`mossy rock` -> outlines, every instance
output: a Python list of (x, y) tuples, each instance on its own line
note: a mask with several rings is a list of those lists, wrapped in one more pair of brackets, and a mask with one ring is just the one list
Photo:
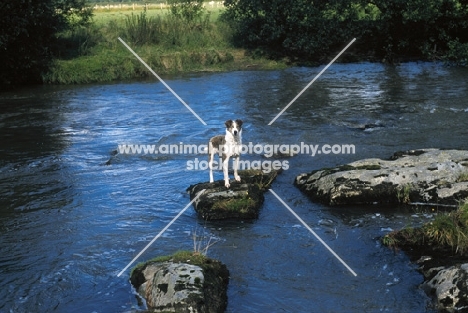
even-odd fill
[(225, 312), (227, 305), (227, 287), (229, 280), (229, 271), (223, 263), (200, 254), (187, 251), (182, 251), (169, 256), (158, 257), (137, 265), (131, 272), (130, 281), (140, 295), (144, 298), (151, 312), (177, 312), (218, 313)]
[(278, 174), (275, 170), (266, 174), (259, 170), (247, 170), (238, 172), (241, 178), (240, 182), (232, 181), (230, 188), (225, 188), (223, 179), (212, 183), (206, 182), (190, 186), (187, 190), (192, 200), (201, 190), (205, 189), (204, 193), (194, 202), (194, 209), (204, 220), (241, 219), (254, 219), (258, 218), (260, 209), (264, 199), (263, 193), (268, 189)]

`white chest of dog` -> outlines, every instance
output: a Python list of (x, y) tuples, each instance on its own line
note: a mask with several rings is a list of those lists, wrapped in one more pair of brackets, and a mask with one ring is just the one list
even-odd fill
[(226, 134), (213, 137), (209, 140), (208, 148), (209, 156), (210, 182), (213, 182), (213, 164), (214, 156), (217, 152), (221, 156), (223, 168), (224, 180), (226, 188), (230, 187), (228, 171), (228, 167), (230, 158), (234, 158), (234, 164), (233, 168), (234, 172), (234, 177), (237, 182), (241, 180), (238, 174), (238, 169), (242, 142), (241, 138), (243, 121), (237, 118), (235, 121), (229, 120), (225, 121), (226, 130)]

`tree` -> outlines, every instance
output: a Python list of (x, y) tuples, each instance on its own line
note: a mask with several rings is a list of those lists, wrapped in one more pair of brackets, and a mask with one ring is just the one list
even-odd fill
[(368, 2), (379, 9), (378, 19), (374, 22), (374, 37), (378, 39), (376, 49), (382, 56), (391, 61), (398, 56), (413, 56), (419, 58), (423, 57), (430, 58), (444, 57), (451, 49), (451, 43), (459, 40), (465, 44), (468, 40), (468, 10), (467, 1), (449, 0), (373, 0)]
[(322, 1), (298, 0), (293, 1), (287, 0), (226, 0), (224, 5), (228, 8), (224, 16), (234, 28), (236, 33), (235, 40), (237, 44), (250, 48), (259, 48), (273, 56), (287, 56), (293, 59), (310, 60), (315, 60), (328, 57), (328, 53), (332, 50), (353, 38), (352, 28), (357, 24), (349, 22), (356, 18), (356, 11), (352, 6), (352, 1), (348, 0)]
[(170, 4), (171, 13), (178, 18), (184, 19), (183, 20), (188, 23), (191, 23), (203, 16), (204, 11), (203, 0), (168, 0), (169, 6)]
[(80, 24), (88, 22), (91, 16), (91, 9), (87, 8), (86, 0), (3, 0), (0, 5), (0, 85), (4, 88), (11, 85), (40, 82), (42, 73), (47, 69), (52, 56), (51, 49), (57, 39), (56, 34)]
[(303, 0), (225, 0), (226, 12), (223, 17), (234, 27), (236, 44), (253, 50), (259, 50), (271, 56), (281, 57), (286, 56), (297, 61), (322, 61), (328, 58), (353, 37), (359, 38), (351, 49), (362, 54), (390, 62), (412, 58), (425, 59), (443, 59), (466, 64), (468, 60), (468, 0), (329, 0), (325, 1)]

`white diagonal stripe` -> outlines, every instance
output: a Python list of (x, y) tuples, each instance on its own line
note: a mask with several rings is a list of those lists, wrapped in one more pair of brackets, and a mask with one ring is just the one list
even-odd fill
[(315, 76), (315, 77), (301, 92), (279, 113), (277, 115), (268, 125), (272, 125), (276, 119), (277, 119), (296, 101), (315, 81), (317, 79), (328, 69), (328, 67), (332, 65), (339, 57), (343, 53), (347, 50), (356, 39), (357, 38), (354, 38), (334, 59), (325, 67), (324, 67), (320, 73)]
[(339, 257), (322, 239), (304, 222), (287, 204), (271, 189), (268, 190), (288, 209), (304, 226), (307, 229), (318, 239), (320, 243), (326, 247), (332, 254), (336, 258), (355, 276), (357, 276), (357, 274)]
[(181, 103), (205, 126), (207, 125), (206, 123), (183, 99), (179, 97), (177, 93), (167, 84), (162, 79), (162, 78), (153, 71), (133, 50), (119, 37), (118, 39), (146, 68), (164, 85)]
[(206, 189), (202, 189), (197, 195), (185, 208), (181, 210), (177, 216), (172, 219), (170, 223), (153, 238), (150, 243), (148, 243), (146, 247), (136, 256), (134, 258), (116, 277), (120, 277), (137, 259), (155, 242), (172, 224), (188, 209), (190, 205), (194, 202), (202, 195), (205, 190)]

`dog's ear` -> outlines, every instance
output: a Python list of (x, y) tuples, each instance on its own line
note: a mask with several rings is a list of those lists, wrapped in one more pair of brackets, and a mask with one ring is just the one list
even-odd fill
[(243, 121), (239, 119), (236, 119), (235, 121), (238, 126), (241, 127), (243, 123)]
[(225, 123), (226, 128), (230, 128), (232, 126), (233, 122), (232, 120), (227, 120)]

